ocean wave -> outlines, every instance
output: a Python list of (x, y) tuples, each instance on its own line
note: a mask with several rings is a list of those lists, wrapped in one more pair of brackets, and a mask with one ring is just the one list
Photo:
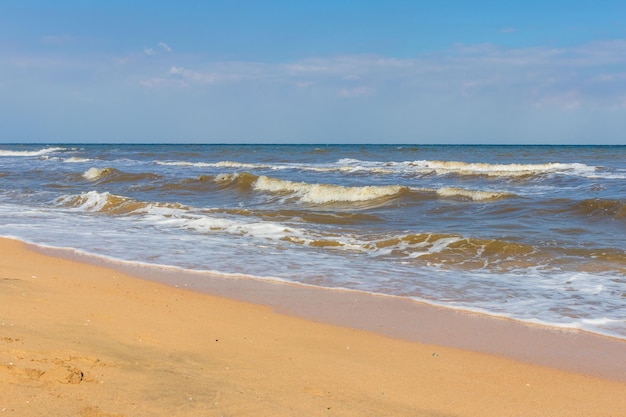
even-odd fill
[(471, 270), (481, 270), (493, 272), (509, 272), (528, 269), (569, 270), (599, 273), (615, 271), (622, 273), (626, 273), (626, 254), (623, 250), (612, 248), (580, 248), (545, 246), (540, 247), (524, 243), (498, 239), (487, 239), (475, 237), (466, 237), (458, 234), (426, 233), (419, 233), (370, 239), (371, 241), (358, 244), (375, 255), (398, 258), (424, 266), (435, 266), (448, 269)]
[[(215, 176), (211, 177), (215, 183), (219, 184), (223, 187), (235, 186), (239, 189), (244, 190), (249, 190), (253, 188), (255, 183), (259, 180), (259, 176), (246, 172), (240, 172), (242, 173), (224, 174), (219, 174)], [(200, 177), (201, 180), (204, 177)]]
[(374, 215), (356, 212), (314, 212), (302, 210), (278, 209), (280, 210), (257, 210), (238, 208), (230, 209), (211, 209), (210, 213), (221, 213), (245, 217), (252, 217), (259, 218), (270, 221), (291, 222), (299, 222), (312, 223), (326, 225), (339, 225), (370, 224), (374, 222), (383, 222), (382, 218)]
[(515, 260), (518, 266), (522, 259), (529, 255), (537, 253), (537, 249), (530, 245), (514, 242), (492, 239), (484, 239), (467, 237), (457, 234), (433, 233), (418, 233), (393, 236), (373, 240), (365, 244), (365, 248), (386, 256), (390, 255), (404, 257), (408, 259), (427, 258), (429, 263), (464, 265), (464, 269), (472, 265), (478, 268), (483, 268), (489, 263), (506, 260)]
[(239, 173), (227, 173), (215, 175), (203, 175), (174, 184), (167, 185), (166, 188), (177, 189), (204, 190), (217, 190), (221, 191), (234, 189), (240, 192), (259, 192), (268, 193), (294, 199), (311, 204), (345, 203), (373, 201), (395, 196), (404, 191), (409, 191), (408, 187), (398, 185), (384, 186), (344, 186), (290, 181), (268, 176), (260, 176), (246, 172)]
[(62, 151), (66, 150), (66, 148), (58, 147), (48, 147), (39, 150), (33, 151), (24, 151), (4, 150), (0, 150), (0, 157), (4, 156), (5, 157), (23, 157), (42, 156), (50, 153)]
[[(434, 234), (430, 233), (391, 235), (366, 235), (355, 233), (342, 233), (318, 230), (304, 226), (302, 222), (296, 221), (297, 227), (291, 225), (295, 218), (302, 217), (302, 212), (283, 210), (273, 212), (265, 211), (246, 210), (202, 209), (174, 204), (141, 201), (107, 192), (90, 191), (79, 194), (58, 197), (54, 202), (56, 206), (89, 213), (139, 218), (161, 228), (172, 228), (189, 230), (198, 233), (218, 233), (236, 236), (248, 236), (267, 239), (299, 246), (305, 246), (327, 250), (368, 253), (373, 256), (389, 256), (410, 259), (424, 258), (424, 262), (447, 264), (453, 261), (457, 263), (467, 263), (483, 254), (500, 252), (507, 257), (528, 253), (533, 250), (520, 247), (514, 247), (506, 243), (482, 242), (454, 234)], [(320, 224), (333, 224), (332, 215), (321, 213), (322, 219), (308, 218)], [(345, 218), (336, 222), (340, 224), (346, 224)], [(316, 213), (306, 213), (315, 217)]]
[(54, 201), (55, 205), (61, 207), (75, 209), (87, 212), (101, 213), (113, 215), (144, 214), (152, 212), (156, 209), (187, 210), (186, 206), (175, 203), (165, 203), (143, 202), (127, 197), (112, 194), (108, 192), (89, 191), (76, 195), (66, 195), (58, 197)]
[(396, 195), (404, 191), (408, 191), (408, 187), (396, 185), (382, 186), (351, 186), (353, 187), (325, 184), (313, 184), (283, 180), (265, 176), (261, 176), (255, 181), (253, 186), (255, 190), (277, 193), (293, 193), (299, 196), (302, 202), (321, 204), (337, 202), (361, 202), (379, 199)]
[(287, 236), (303, 236), (307, 234), (306, 230), (284, 225), (283, 223), (254, 219), (250, 216), (239, 216), (235, 218), (216, 216), (216, 211), (190, 207), (175, 203), (166, 203), (139, 201), (128, 197), (112, 194), (108, 192), (89, 191), (76, 195), (69, 195), (61, 196), (54, 200), (54, 204), (59, 207), (90, 213), (126, 217), (130, 216), (137, 221), (145, 222), (166, 229), (170, 228), (187, 230), (197, 233), (220, 233), (235, 236), (246, 236), (280, 241)]
[(401, 185), (367, 186), (347, 186), (289, 181), (266, 176), (261, 176), (254, 180), (253, 174), (250, 178), (252, 187), (256, 190), (275, 193), (283, 193), (296, 195), (302, 202), (317, 204), (363, 202), (389, 199), (403, 195), (410, 196), (418, 200), (422, 199), (424, 193), (434, 194), (440, 197), (459, 197), (475, 201), (481, 201), (496, 200), (516, 196), (515, 194), (507, 192), (472, 190), (455, 187), (427, 188), (413, 188)]
[(93, 159), (87, 158), (75, 157), (72, 157), (64, 159), (64, 162), (71, 163), (85, 163), (93, 161)]
[(87, 179), (88, 180), (96, 180), (109, 175), (114, 172), (119, 172), (119, 171), (113, 168), (90, 168), (84, 173), (83, 174), (83, 178)]
[(577, 214), (593, 218), (601, 218), (606, 217), (618, 220), (626, 220), (626, 201), (607, 199), (587, 199), (573, 204), (573, 209)]
[(548, 245), (540, 246), (522, 242), (503, 239), (490, 239), (451, 233), (388, 233), (358, 232), (352, 228), (327, 230), (313, 224), (347, 226), (355, 222), (371, 220), (347, 215), (308, 213), (303, 215), (301, 211), (280, 210), (274, 211), (246, 209), (204, 209), (173, 203), (147, 202), (105, 192), (90, 191), (76, 195), (61, 196), (55, 200), (55, 206), (89, 213), (128, 217), (133, 221), (147, 222), (152, 227), (158, 226), (162, 231), (170, 228), (205, 234), (221, 234), (235, 238), (248, 237), (273, 241), (275, 245), (291, 245), (326, 251), (356, 253), (422, 267), (434, 267), (448, 270), (502, 272), (507, 273), (532, 269), (554, 271), (582, 271), (590, 273), (626, 273), (626, 251), (614, 248), (572, 247)]
[(589, 220), (601, 220), (606, 219), (623, 221), (626, 220), (626, 200), (593, 198), (595, 199), (574, 200), (561, 198), (547, 201), (544, 206), (540, 211), (549, 213), (553, 215), (564, 216), (571, 216), (582, 217)]
[[(417, 201), (429, 198), (452, 198), (476, 201), (493, 201), (518, 196), (514, 193), (492, 190), (474, 190), (455, 187), (428, 188), (420, 187), (411, 187), (400, 185), (380, 185), (348, 186), (318, 183), (312, 183), (291, 181), (268, 176), (259, 176), (246, 171), (235, 173), (228, 173), (213, 175), (203, 175), (173, 183), (163, 184), (162, 188), (175, 192), (180, 191), (212, 192), (233, 190), (241, 193), (262, 192), (276, 195), (310, 204), (326, 205), (375, 202), (377, 206), (392, 201), (399, 197), (413, 199)], [(103, 171), (94, 169), (86, 172), (84, 176), (98, 178), (102, 175), (111, 175), (108, 168)], [(357, 204), (352, 207), (360, 209), (371, 207)]]
[(524, 177), (541, 175), (553, 173), (567, 173), (576, 175), (587, 176), (596, 172), (596, 167), (586, 165), (579, 163), (557, 163), (535, 164), (504, 164), (474, 163), (455, 161), (436, 161), (423, 160), (402, 163), (404, 165), (421, 173), (430, 173), (438, 175), (486, 176), (493, 177)]
[(153, 162), (158, 165), (169, 166), (177, 166), (203, 168), (222, 168), (245, 169), (279, 169), (280, 166), (268, 164), (252, 163), (247, 163), (231, 161), (223, 161), (208, 163), (210, 162), (172, 161), (157, 161), (159, 160)]
[[(509, 177), (530, 177), (556, 173), (591, 178), (598, 178), (606, 176), (597, 167), (579, 163), (563, 163), (527, 164), (497, 164), (474, 162), (427, 160), (405, 161), (366, 161), (349, 158), (342, 158), (333, 163), (312, 163), (308, 164), (292, 163), (250, 163), (233, 161), (205, 162), (170, 161), (155, 161), (156, 164), (174, 166), (187, 166), (201, 168), (207, 167), (252, 170), (294, 170), (320, 172), (367, 173), (381, 175), (404, 175), (409, 174), (416, 175), (436, 175), (445, 176), (449, 175), (468, 176)], [(615, 175), (608, 172), (606, 175)]]
[(509, 197), (513, 197), (516, 195), (511, 193), (505, 192), (489, 191), (471, 190), (455, 187), (443, 187), (435, 190), (435, 191), (439, 196), (448, 197), (460, 197), (469, 199), (474, 201), (478, 201), (497, 200)]
[(82, 177), (87, 180), (92, 181), (96, 181), (104, 183), (149, 180), (155, 180), (161, 178), (161, 175), (152, 173), (129, 173), (110, 167), (98, 168), (92, 167), (83, 173)]

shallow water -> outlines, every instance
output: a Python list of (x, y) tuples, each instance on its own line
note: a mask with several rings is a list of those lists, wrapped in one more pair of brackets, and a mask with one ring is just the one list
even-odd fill
[(54, 247), (66, 247), (121, 260), (246, 275), (395, 295), (529, 321), (580, 328), (626, 339), (626, 147), (534, 146), (437, 146), (177, 145), (0, 145), (0, 234)]

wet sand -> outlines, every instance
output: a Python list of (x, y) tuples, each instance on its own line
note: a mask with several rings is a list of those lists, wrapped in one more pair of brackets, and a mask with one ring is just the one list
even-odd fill
[(44, 254), (16, 241), (1, 239), (0, 244), (0, 416), (62, 415), (67, 416), (510, 416), (621, 416), (626, 408), (626, 342), (577, 332), (563, 332), (409, 303), (347, 292), (318, 290), (291, 285), (215, 277), (210, 287), (189, 289), (192, 276), (157, 270), (129, 271)]

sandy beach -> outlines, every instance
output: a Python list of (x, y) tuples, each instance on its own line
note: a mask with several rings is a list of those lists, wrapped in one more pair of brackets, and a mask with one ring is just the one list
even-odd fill
[[(0, 416), (317, 416), (626, 416), (626, 378), (621, 371), (626, 365), (626, 344), (618, 340), (575, 333), (555, 338), (554, 331), (537, 329), (503, 320), (482, 320), (454, 312), (451, 321), (466, 316), (456, 337), (449, 327), (425, 328), (421, 344), (419, 333), (407, 338), (403, 330), (374, 332), (372, 326), (348, 325), (351, 319), (337, 320), (313, 315), (274, 298), (264, 305), (243, 301), (226, 292), (217, 296), (135, 277), (118, 269), (50, 256), (16, 241), (4, 239), (0, 241)], [(514, 339), (518, 328), (532, 335), (532, 344)]]

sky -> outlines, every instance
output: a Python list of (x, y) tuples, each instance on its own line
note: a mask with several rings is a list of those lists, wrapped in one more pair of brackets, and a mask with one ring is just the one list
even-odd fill
[(0, 142), (265, 143), (400, 143), (477, 144), (626, 144), (626, 1), (506, 1), (296, 0), (162, 1), (66, 1), (0, 0)]

